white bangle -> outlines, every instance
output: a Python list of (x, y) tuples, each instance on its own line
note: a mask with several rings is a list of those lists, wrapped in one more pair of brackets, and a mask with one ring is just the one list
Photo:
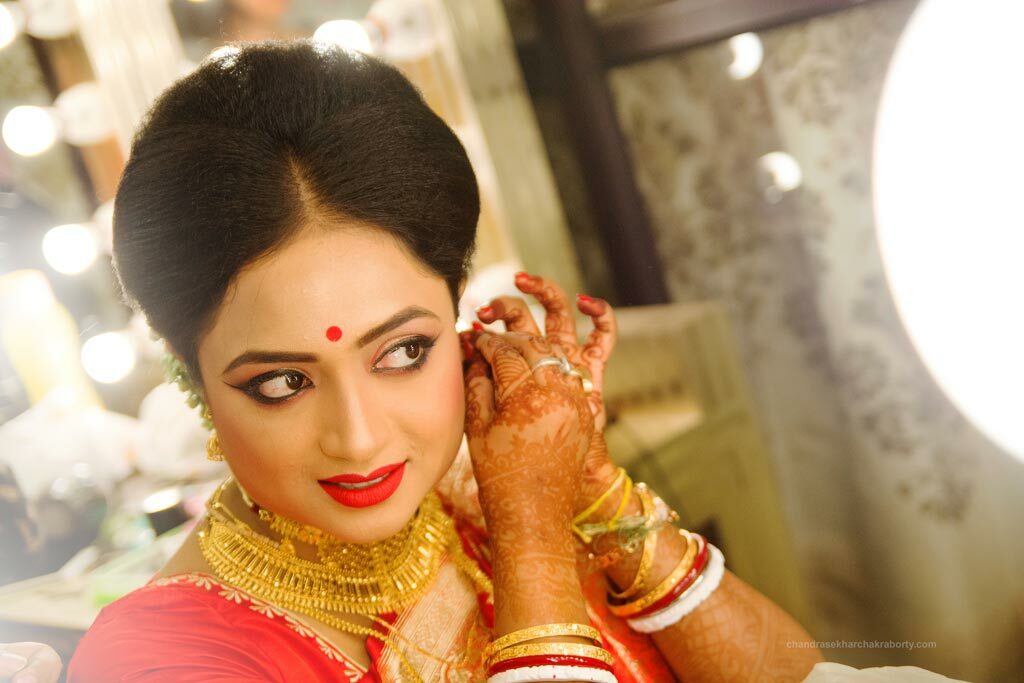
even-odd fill
[(569, 681), (581, 681), (591, 683), (618, 683), (614, 673), (602, 669), (587, 667), (556, 665), (543, 665), (511, 669), (488, 677), (487, 683), (537, 683), (562, 680)]
[(664, 609), (647, 616), (627, 620), (628, 625), (634, 630), (641, 633), (651, 633), (660, 631), (673, 625), (695, 609), (718, 587), (724, 574), (725, 566), (724, 556), (718, 548), (708, 542), (709, 557), (707, 565), (694, 584)]

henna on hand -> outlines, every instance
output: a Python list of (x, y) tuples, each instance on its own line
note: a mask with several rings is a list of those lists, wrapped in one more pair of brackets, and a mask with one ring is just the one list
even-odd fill
[[(595, 429), (583, 466), (581, 484), (575, 506), (577, 512), (585, 508), (605, 490), (616, 469), (609, 456), (603, 433), (607, 420), (603, 397), (604, 370), (615, 344), (617, 329), (613, 310), (606, 301), (582, 295), (577, 296), (577, 308), (592, 319), (594, 327), (582, 345), (578, 341), (575, 321), (567, 297), (561, 287), (554, 281), (521, 273), (517, 275), (515, 284), (519, 290), (536, 298), (545, 308), (545, 337), (552, 347), (561, 351), (574, 366), (586, 368), (590, 373), (594, 390), (587, 396), (588, 405), (594, 417)], [(488, 324), (502, 319), (508, 331), (538, 336), (541, 332), (525, 300), (521, 297), (501, 296), (477, 310), (478, 318)]]
[(531, 373), (531, 365), (551, 354), (550, 344), (544, 339), (520, 334), (502, 335), (486, 333), (468, 333), (463, 338), (474, 341), (475, 349), (466, 362), (466, 433), (480, 500), (491, 539), (495, 589), (496, 634), (535, 624), (570, 621), (586, 622), (585, 604), (576, 571), (575, 548), (570, 529), (582, 461), (592, 439), (593, 419), (580, 386), (569, 382), (556, 367), (543, 367)]
[(536, 523), (508, 509), (508, 501), (539, 500), (549, 509), (535, 520), (550, 520), (552, 513), (564, 507), (567, 519), (571, 520), (581, 463), (591, 441), (593, 420), (580, 389), (568, 382), (556, 367), (543, 367), (531, 373), (531, 365), (551, 354), (547, 341), (525, 336), (498, 335), (484, 332), (477, 335), (475, 343), (480, 355), (470, 358), (466, 372), (466, 429), (474, 470), (480, 490), (481, 503), (489, 523)]

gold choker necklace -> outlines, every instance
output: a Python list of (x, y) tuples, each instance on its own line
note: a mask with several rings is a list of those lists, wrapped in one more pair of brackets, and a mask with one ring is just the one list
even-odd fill
[[(218, 488), (207, 504), (208, 513), (205, 525), (199, 534), (199, 544), (209, 565), (220, 578), (269, 602), (307, 614), (321, 611), (368, 615), (399, 611), (416, 601), (426, 591), (446, 552), (477, 583), (488, 580), (463, 553), (452, 519), (445, 513), (436, 494), (428, 494), (416, 515), (398, 534), (379, 542), (368, 544), (349, 544), (318, 530), (261, 510), (260, 514), (283, 539), (276, 541), (255, 531), (236, 516), (220, 501), (230, 478)], [(295, 554), (293, 539), (315, 544), (320, 561), (305, 560)]]

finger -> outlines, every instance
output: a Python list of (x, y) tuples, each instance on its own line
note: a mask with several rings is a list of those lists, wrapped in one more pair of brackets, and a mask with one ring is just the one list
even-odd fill
[(604, 300), (581, 294), (576, 297), (579, 310), (590, 317), (594, 326), (581, 348), (581, 358), (591, 373), (594, 390), (600, 392), (603, 386), (603, 372), (617, 340), (617, 324), (612, 307)]
[(515, 283), (518, 288), (525, 293), (533, 295), (543, 306), (546, 312), (545, 321), (545, 335), (548, 339), (560, 344), (567, 350), (575, 348), (578, 343), (574, 317), (564, 290), (552, 280), (523, 273), (517, 273)]
[(510, 345), (517, 349), (527, 362), (533, 375), (541, 386), (550, 386), (554, 384), (568, 386), (567, 377), (557, 365), (551, 364), (545, 364), (537, 367), (538, 363), (547, 359), (557, 358), (557, 355), (549, 341), (542, 337), (520, 333), (507, 333), (501, 337)]
[(476, 348), (476, 340), (479, 335), (479, 331), (474, 329), (464, 331), (459, 333), (462, 355), (463, 364), (465, 365), (471, 358), (474, 354), (479, 352)]
[(500, 335), (486, 332), (482, 332), (477, 340), (477, 347), (490, 365), (494, 382), (495, 394), (499, 403), (512, 393), (515, 389), (525, 381), (532, 379), (529, 365), (523, 355)]
[(478, 308), (476, 312), (479, 318), (487, 324), (501, 319), (505, 324), (506, 330), (525, 333), (541, 337), (542, 334), (525, 300), (520, 297), (500, 296), (491, 301), (488, 305)]
[(482, 435), (493, 420), (495, 409), (494, 386), (490, 373), (490, 367), (482, 355), (477, 349), (468, 362), (464, 374), (466, 410), (465, 421), (465, 430), (468, 437), (472, 438)]

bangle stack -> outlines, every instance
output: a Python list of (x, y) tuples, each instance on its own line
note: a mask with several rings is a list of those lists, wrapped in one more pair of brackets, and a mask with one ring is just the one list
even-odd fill
[[(483, 653), (489, 683), (528, 683), (557, 680), (585, 681), (596, 683), (616, 683), (611, 655), (603, 647), (600, 633), (595, 627), (574, 623), (534, 626), (507, 634), (490, 643)], [(576, 636), (592, 640), (595, 644), (549, 642), (535, 643), (527, 642), (554, 636)]]
[[(621, 467), (619, 474), (605, 493), (573, 520), (573, 529), (584, 543), (591, 544), (595, 537), (614, 532), (618, 535), (619, 546), (601, 556), (589, 555), (604, 569), (634, 552), (642, 542), (643, 549), (636, 575), (630, 585), (621, 592), (609, 591), (608, 601), (611, 613), (626, 619), (629, 626), (637, 632), (650, 633), (662, 630), (676, 623), (707, 599), (720, 583), (725, 571), (724, 558), (720, 550), (699, 534), (677, 530), (686, 540), (686, 551), (672, 572), (652, 589), (641, 594), (654, 563), (658, 544), (658, 530), (679, 520), (677, 515), (642, 482), (632, 488), (632, 481)], [(603, 524), (585, 524), (623, 481), (625, 494), (614, 516)], [(642, 514), (634, 517), (622, 517), (631, 488), (636, 491), (641, 503)]]
[(629, 602), (610, 594), (609, 599), (609, 608), (612, 613), (626, 619), (630, 627), (639, 632), (652, 633), (668, 627), (676, 623), (692, 611), (717, 588), (724, 573), (724, 558), (719, 550), (699, 534), (679, 530), (680, 534), (687, 539), (687, 551), (670, 574), (649, 592)]

